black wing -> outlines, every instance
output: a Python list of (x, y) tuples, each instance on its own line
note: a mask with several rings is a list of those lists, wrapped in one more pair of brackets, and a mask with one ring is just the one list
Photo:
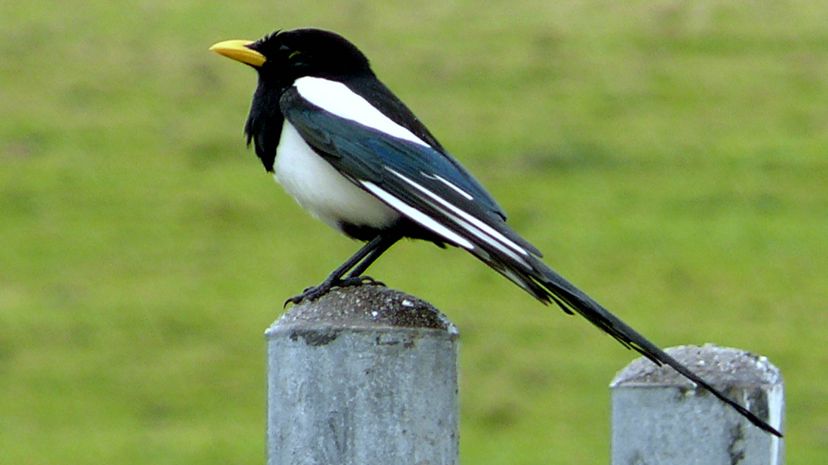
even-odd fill
[[(445, 238), (447, 242), (470, 250), (475, 249), (470, 244), (488, 240), (497, 248), (505, 248), (512, 254), (541, 256), (537, 249), (506, 226), (504, 212), (479, 183), (449, 156), (425, 143), (421, 144), (391, 136), (381, 131), (335, 115), (308, 102), (294, 89), (288, 89), (281, 99), (281, 107), (287, 121), (292, 124), (310, 146), (344, 176), (415, 222)], [(443, 229), (435, 232), (434, 225), (440, 225)]]

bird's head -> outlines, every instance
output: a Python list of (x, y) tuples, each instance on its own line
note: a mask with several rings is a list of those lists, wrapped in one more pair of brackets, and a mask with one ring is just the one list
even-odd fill
[(299, 78), (310, 76), (344, 82), (349, 80), (373, 76), (367, 59), (358, 48), (340, 35), (325, 30), (306, 28), (284, 31), (277, 31), (258, 40), (229, 40), (214, 44), (209, 50), (253, 67), (258, 73), (258, 83), (245, 127), (248, 143), (254, 143), (257, 155), (268, 171), (272, 171), (279, 136), (284, 118), (281, 112), (279, 102), (282, 95)]
[(257, 70), (261, 79), (276, 84), (283, 89), (290, 86), (297, 78), (308, 76), (319, 77), (341, 81), (349, 78), (372, 74), (368, 60), (356, 46), (338, 34), (320, 29), (305, 28), (285, 31), (277, 31), (256, 41), (242, 40), (230, 40), (217, 43), (210, 48), (214, 52), (249, 65)]

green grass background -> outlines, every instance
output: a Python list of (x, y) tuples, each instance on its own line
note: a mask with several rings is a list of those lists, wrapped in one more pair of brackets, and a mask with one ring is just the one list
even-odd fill
[[(221, 39), (258, 37), (277, 28), (313, 25), (337, 30), (355, 41), (372, 58), (376, 72), (414, 109), (444, 143), (486, 185), (509, 213), (514, 226), (546, 253), (549, 263), (663, 346), (712, 342), (765, 354), (784, 371), (787, 393), (787, 462), (815, 465), (828, 459), (828, 73), (828, 8), (823, 2), (635, 1), (417, 1), (119, 2), (55, 0), (0, 3), (0, 464), (225, 464), (264, 462), (264, 330), (281, 312), (281, 301), (322, 278), (358, 246), (306, 216), (269, 178), (240, 136), (256, 77), (248, 68), (210, 54), (206, 47)], [(410, 242), (397, 246), (372, 269), (372, 276), (435, 303), (461, 327), (462, 461), (467, 464), (597, 464), (609, 462), (609, 380), (634, 356), (581, 320), (541, 306), (466, 254)]]

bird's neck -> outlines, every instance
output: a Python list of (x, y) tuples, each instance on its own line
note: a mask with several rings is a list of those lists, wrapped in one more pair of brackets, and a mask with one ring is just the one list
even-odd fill
[(267, 171), (272, 172), (278, 143), (280, 137), (284, 119), (279, 104), (279, 99), (288, 86), (275, 86), (260, 80), (254, 95), (245, 128), (248, 144), (253, 143), (257, 154)]

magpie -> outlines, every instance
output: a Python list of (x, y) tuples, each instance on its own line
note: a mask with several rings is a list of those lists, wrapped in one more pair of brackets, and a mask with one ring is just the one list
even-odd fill
[(505, 212), (479, 182), (451, 156), (409, 108), (376, 77), (365, 55), (347, 39), (333, 32), (311, 28), (277, 31), (256, 41), (240, 40), (219, 41), (210, 50), (250, 66), (258, 73), (258, 82), (244, 129), (248, 145), (252, 143), (263, 166), (299, 204), (317, 218), (350, 237), (367, 243), (319, 284), (286, 301), (294, 304), (320, 297), (333, 288), (375, 281), (363, 274), (374, 261), (401, 238), (411, 238), (462, 248), (545, 304), (555, 304), (568, 314), (578, 313), (630, 349), (634, 349), (658, 365), (667, 364), (726, 403), (758, 427), (781, 438), (779, 431), (716, 389), (655, 345), (542, 262), (541, 252), (507, 225)]

